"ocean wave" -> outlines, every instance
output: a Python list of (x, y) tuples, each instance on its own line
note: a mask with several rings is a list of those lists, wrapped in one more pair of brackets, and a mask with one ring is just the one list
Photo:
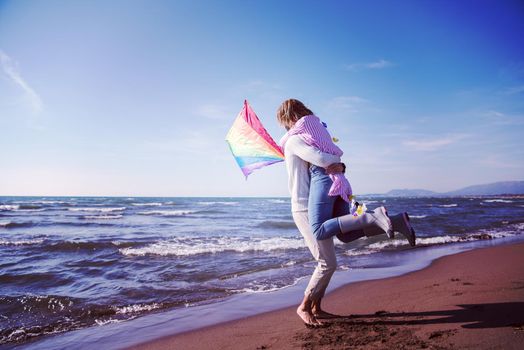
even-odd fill
[(143, 244), (138, 242), (125, 242), (103, 241), (97, 241), (99, 242), (91, 241), (60, 241), (58, 242), (54, 242), (46, 245), (43, 249), (47, 251), (66, 251), (89, 250), (114, 249), (118, 247), (134, 247)]
[(268, 199), (268, 202), (278, 204), (290, 203), (290, 201), (289, 200), (279, 199)]
[(23, 204), (19, 204), (13, 205), (9, 204), (7, 205), (0, 205), (0, 211), (43, 211), (46, 209), (39, 205)]
[(44, 242), (44, 239), (39, 238), (37, 239), (24, 239), (14, 240), (0, 239), (0, 246), (16, 246), (31, 245), (35, 245), (40, 244)]
[(294, 279), (292, 283), (288, 284), (263, 283), (251, 283), (251, 286), (232, 290), (232, 292), (237, 293), (247, 293), (251, 294), (262, 293), (268, 293), (277, 291), (285, 289), (294, 286), (301, 280), (306, 277), (300, 277)]
[(293, 260), (291, 260), (287, 262), (282, 264), (281, 265), (282, 268), (287, 267), (293, 266), (297, 264), (297, 261)]
[(409, 215), (409, 218), (414, 219), (422, 219), (427, 217), (427, 215)]
[(89, 215), (81, 216), (80, 219), (92, 220), (96, 220), (101, 219), (101, 220), (114, 219), (118, 219), (123, 218), (123, 216), (122, 214), (118, 214), (116, 215)]
[(225, 201), (204, 201), (202, 202), (198, 202), (198, 204), (203, 205), (231, 205), (231, 206), (239, 204), (239, 202)]
[(457, 204), (453, 203), (455, 204), (446, 204), (438, 205), (438, 207), (447, 208), (456, 207), (459, 205)]
[(183, 216), (196, 213), (199, 211), (191, 210), (154, 210), (152, 211), (147, 211), (139, 212), (136, 214), (145, 215), (155, 215), (169, 217)]
[[(71, 316), (85, 315), (89, 312), (82, 309), (74, 310), (72, 305), (81, 304), (74, 299), (67, 297), (47, 295), (34, 295), (30, 294), (19, 296), (4, 296), (0, 297), (0, 304), (4, 305), (8, 305), (11, 310), (23, 310), (23, 314), (30, 318), (21, 321), (16, 318), (11, 319), (12, 322), (8, 323), (6, 328), (0, 329), (0, 345), (12, 342), (18, 342), (39, 336), (59, 333), (80, 328), (87, 325), (81, 321), (73, 321)], [(39, 317), (47, 321), (43, 324), (38, 321)], [(30, 314), (38, 315), (32, 318)]]
[(0, 211), (11, 211), (19, 209), (20, 206), (18, 205), (0, 205)]
[(161, 206), (164, 204), (159, 202), (155, 202), (147, 203), (149, 202), (145, 202), (143, 203), (131, 203), (131, 205), (136, 206)]
[(230, 251), (235, 252), (260, 251), (268, 252), (278, 250), (283, 250), (304, 248), (305, 246), (302, 239), (278, 237), (270, 238), (256, 238), (252, 237), (248, 239), (231, 237), (220, 237), (222, 238), (190, 239), (176, 239), (168, 241), (162, 241), (138, 248), (127, 248), (119, 249), (120, 253), (127, 256), (142, 256), (149, 255), (172, 256), (188, 256), (202, 254), (212, 254)]
[[(40, 200), (38, 201), (32, 201), (29, 203), (40, 204), (68, 204), (68, 202), (57, 200)], [(24, 203), (22, 202), (16, 202), (19, 203)]]
[(38, 205), (30, 204), (20, 204), (18, 210), (36, 210), (43, 209), (42, 206)]
[(30, 227), (34, 225), (33, 222), (22, 222), (4, 221), (0, 221), (0, 228), (13, 228), (26, 227)]
[[(460, 236), (447, 235), (430, 237), (417, 237), (416, 243), (419, 247), (424, 246), (428, 246), (467, 242), (496, 239), (514, 236), (520, 234), (524, 228), (524, 224), (518, 224), (516, 225), (508, 226), (509, 230), (502, 231), (482, 230), (476, 233)], [(400, 247), (406, 247), (410, 245), (406, 239), (394, 239), (377, 242), (361, 248), (355, 248), (347, 250), (344, 254), (350, 256), (366, 255), (376, 253), (383, 251), (390, 251)]]
[(483, 201), (485, 203), (512, 203), (515, 201), (503, 199), (488, 199)]
[(375, 253), (379, 251), (380, 250), (374, 250), (363, 248), (365, 249), (359, 248), (352, 248), (354, 249), (350, 249), (344, 252), (344, 255), (349, 256), (356, 256), (367, 255)]
[(274, 229), (295, 229), (297, 228), (294, 222), (295, 221), (282, 221), (266, 220), (268, 221), (264, 221), (257, 225), (258, 227)]
[(91, 212), (108, 212), (123, 211), (127, 208), (125, 207), (107, 207), (103, 208), (99, 207), (77, 207), (73, 208), (68, 208), (69, 211), (78, 212), (84, 211)]
[(6, 286), (4, 285), (11, 284), (20, 285), (25, 287), (30, 286), (37, 286), (40, 288), (51, 287), (55, 287), (66, 284), (71, 283), (74, 279), (66, 276), (59, 273), (47, 272), (22, 272), (10, 273), (6, 272), (6, 273), (0, 275), (0, 284)]
[(99, 326), (101, 326), (109, 324), (120, 323), (125, 321), (126, 320), (117, 319), (113, 319), (109, 318), (111, 319), (95, 319), (95, 323)]
[(115, 226), (115, 223), (105, 221), (87, 220), (82, 220), (82, 217), (78, 217), (78, 219), (83, 221), (76, 221), (48, 222), (40, 223), (37, 225), (42, 226), (63, 226), (84, 227), (88, 226), (90, 227), (94, 227), (98, 226), (102, 227)]
[(162, 306), (161, 304), (157, 303), (153, 303), (151, 304), (137, 304), (125, 306), (115, 307), (114, 309), (117, 315), (118, 314), (122, 314), (137, 313), (145, 311), (150, 311), (161, 308)]

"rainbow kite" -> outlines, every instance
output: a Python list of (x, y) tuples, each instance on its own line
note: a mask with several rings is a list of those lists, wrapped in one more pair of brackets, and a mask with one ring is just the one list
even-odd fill
[(244, 105), (226, 136), (226, 140), (228, 143), (231, 151), (246, 178), (255, 170), (274, 163), (280, 162), (284, 160), (284, 156), (281, 149), (275, 142), (263, 126), (253, 110), (245, 99)]

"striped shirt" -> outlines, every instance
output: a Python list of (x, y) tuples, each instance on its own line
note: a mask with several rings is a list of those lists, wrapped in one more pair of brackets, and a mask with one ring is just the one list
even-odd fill
[[(339, 156), (343, 156), (343, 151), (333, 143), (331, 136), (324, 125), (319, 118), (313, 115), (301, 117), (290, 130), (285, 134), (280, 143), (282, 148), (284, 148), (286, 142), (290, 136), (297, 135), (307, 144), (318, 149), (322, 152)], [(343, 199), (350, 203), (351, 203), (350, 197), (352, 194), (351, 186), (345, 175), (340, 173), (338, 174), (331, 174), (329, 175), (333, 182), (328, 194), (331, 196), (336, 196), (340, 195)]]

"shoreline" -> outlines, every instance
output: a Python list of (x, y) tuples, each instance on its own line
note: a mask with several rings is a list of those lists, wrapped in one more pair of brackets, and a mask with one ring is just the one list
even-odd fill
[(308, 348), (333, 349), (350, 347), (383, 349), (404, 346), (408, 348), (436, 348), (440, 349), (457, 348), (523, 348), (524, 341), (524, 243), (517, 242), (472, 250), (435, 259), (429, 267), (395, 277), (351, 283), (338, 288), (328, 294), (324, 300), (325, 310), (345, 316), (330, 323), (329, 327), (318, 329), (306, 329), (295, 314), (295, 307), (289, 307), (161, 338), (129, 347), (129, 349), (202, 349), (257, 348), (261, 349)]
[[(174, 309), (147, 315), (123, 322), (111, 323), (48, 336), (17, 344), (3, 344), (0, 348), (11, 349), (66, 349), (70, 348), (85, 349), (102, 348), (107, 349), (142, 348), (161, 340), (181, 336), (222, 326), (287, 310), (291, 310), (290, 324), (302, 326), (293, 311), (301, 297), (309, 278), (304, 278), (296, 284), (273, 292), (237, 294), (224, 299), (191, 307)], [(339, 290), (363, 283), (388, 280), (392, 278), (397, 278), (426, 270), (438, 260), (464, 252), (481, 250), (485, 248), (523, 244), (524, 237), (517, 235), (516, 236), (491, 240), (485, 240), (424, 247), (389, 253), (389, 259), (398, 265), (386, 267), (380, 265), (368, 268), (360, 268), (336, 272), (327, 291), (326, 302)], [(335, 311), (325, 304), (327, 311)], [(399, 259), (404, 262), (399, 265)], [(248, 343), (244, 346), (251, 347)]]

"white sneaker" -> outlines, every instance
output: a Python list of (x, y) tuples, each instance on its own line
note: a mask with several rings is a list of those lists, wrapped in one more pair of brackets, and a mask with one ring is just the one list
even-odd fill
[(390, 239), (394, 237), (393, 225), (387, 213), (387, 211), (385, 207), (382, 206), (377, 208), (372, 212), (369, 212), (370, 216), (371, 214), (376, 221), (376, 222), (387, 235)]

